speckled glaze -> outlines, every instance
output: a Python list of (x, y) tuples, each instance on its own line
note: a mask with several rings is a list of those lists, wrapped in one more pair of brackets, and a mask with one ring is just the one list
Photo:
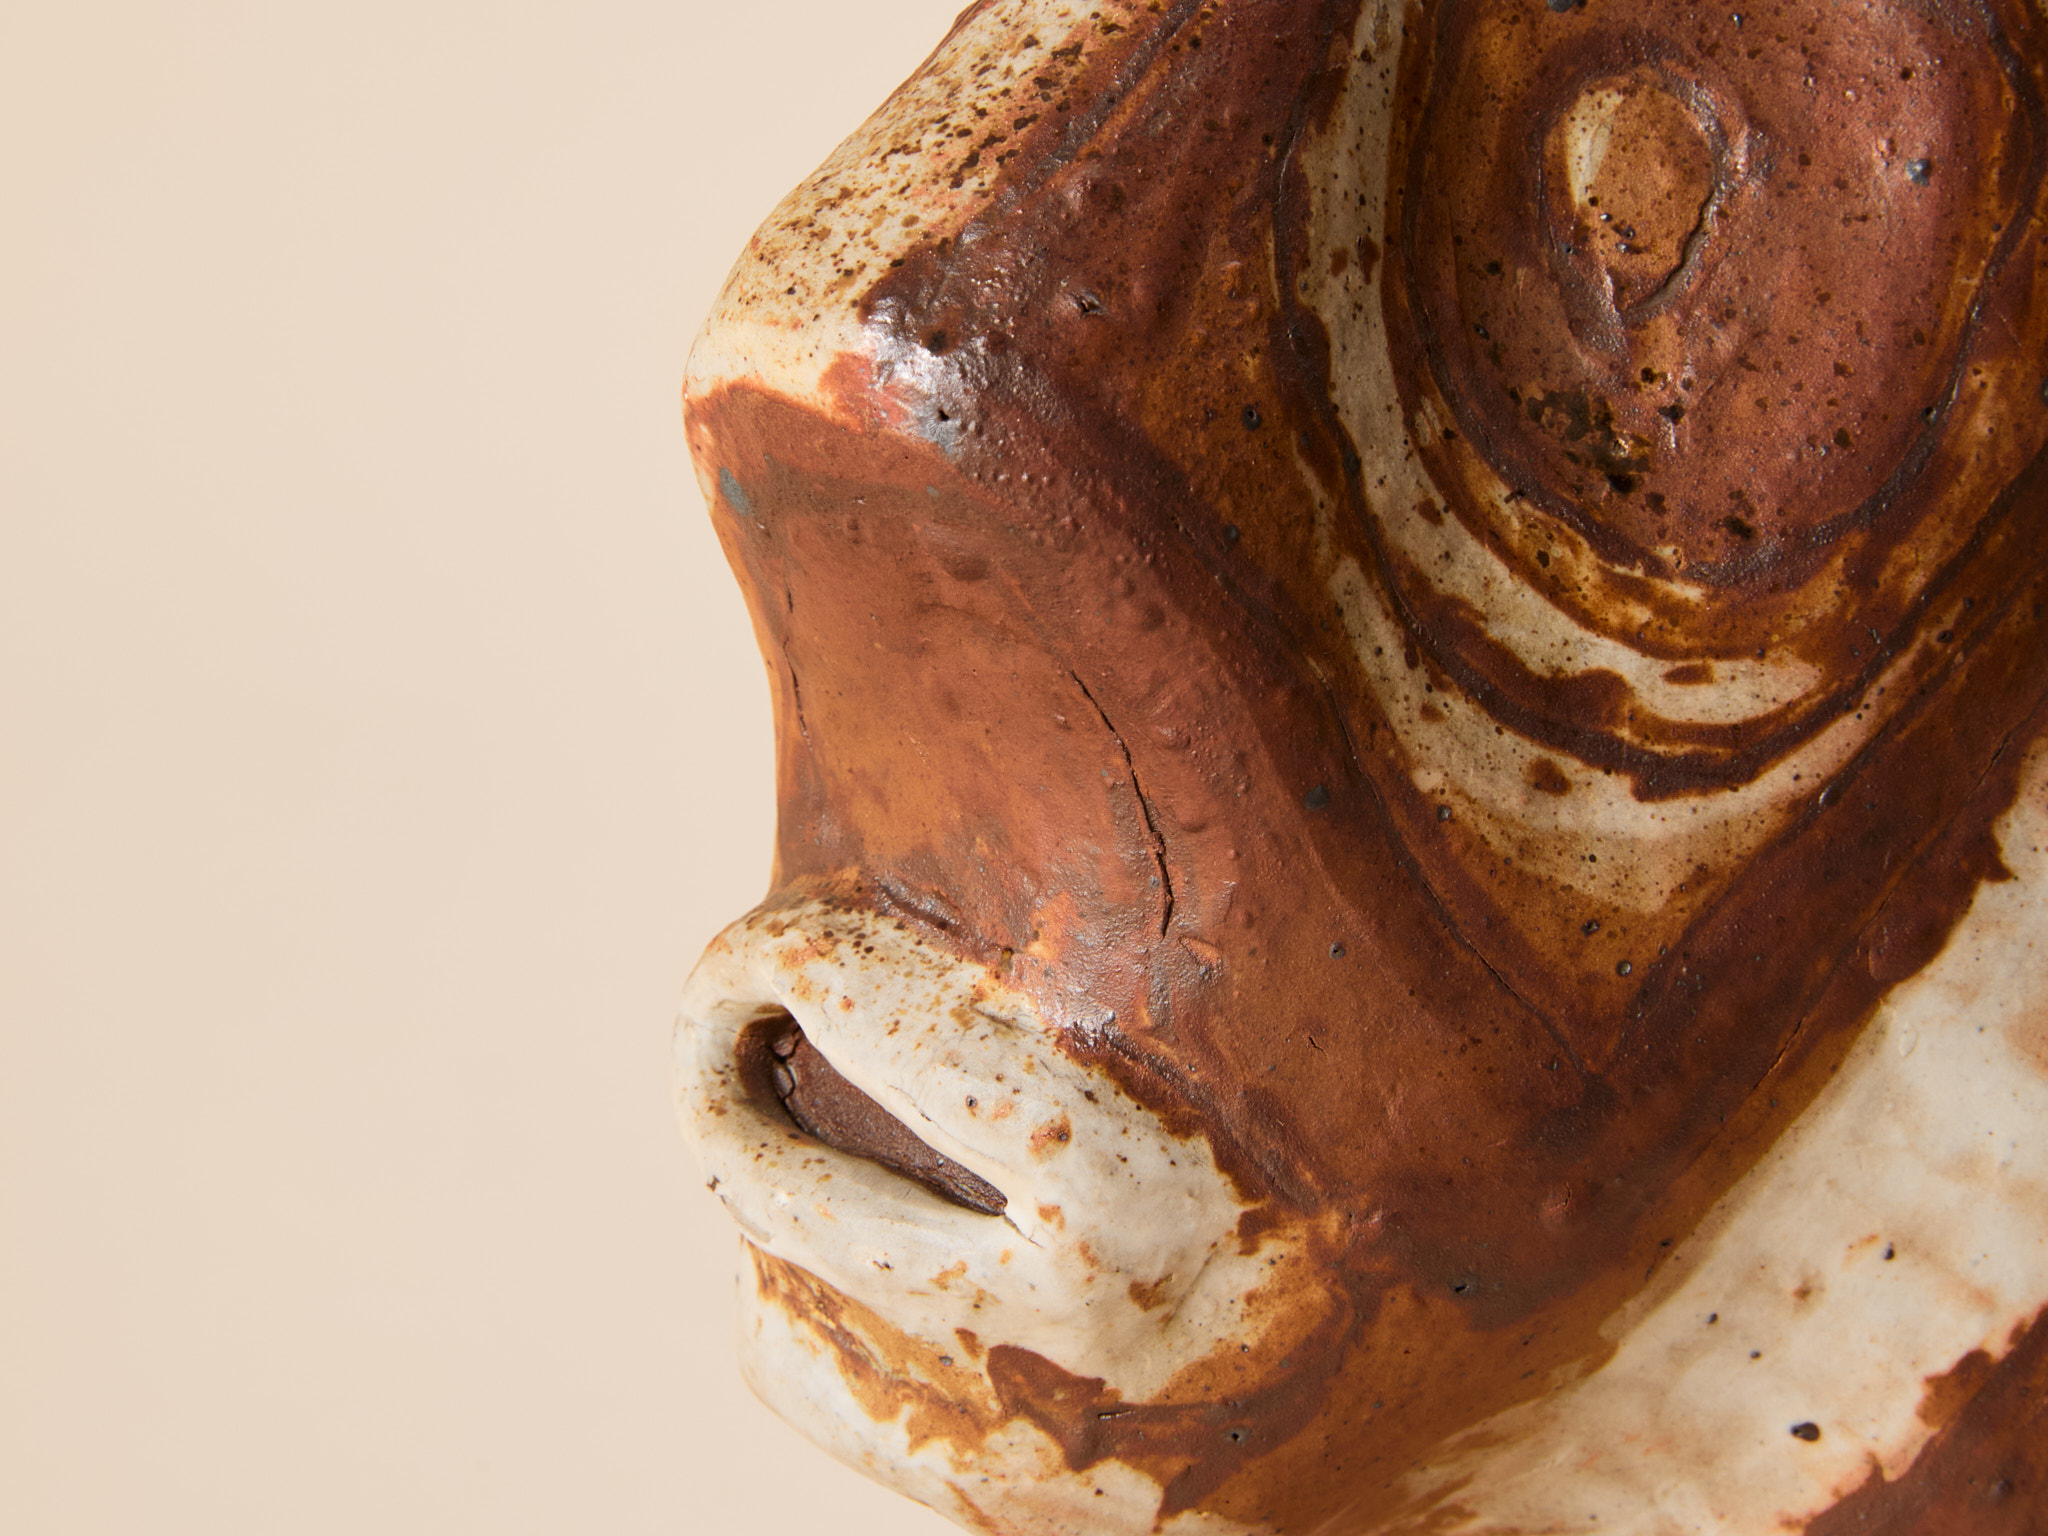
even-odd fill
[[(769, 663), (782, 811), (770, 898), (716, 941), (690, 982), (679, 1041), (686, 1129), (746, 1237), (746, 1372), (764, 1397), (834, 1453), (978, 1530), (1013, 1535), (2035, 1534), (2048, 1527), (2048, 329), (2048, 34), (2034, 0), (1684, 5), (1665, 0), (1218, 0), (1214, 3), (977, 3), (915, 76), (755, 236), (693, 352), (684, 402), (691, 452)], [(858, 1098), (1005, 1198), (989, 1215), (802, 1129), (757, 1042), (800, 1032)]]

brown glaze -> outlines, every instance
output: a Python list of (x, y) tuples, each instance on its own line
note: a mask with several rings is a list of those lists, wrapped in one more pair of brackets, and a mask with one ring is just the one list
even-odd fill
[[(1039, 1426), (1077, 1470), (1113, 1457), (1158, 1479), (1164, 1515), (1195, 1508), (1278, 1531), (1371, 1530), (1425, 1517), (1394, 1484), (1446, 1439), (1605, 1355), (1601, 1326), (1813, 1098), (1889, 989), (1937, 954), (1980, 883), (2001, 874), (1991, 835), (2048, 692), (2048, 473), (2041, 217), (2048, 199), (2048, 50), (2030, 6), (1760, 3), (1730, 10), (1605, 0), (1575, 8), (1444, 0), (1360, 50), (1355, 2), (1104, 7), (1084, 67), (1041, 87), (976, 210), (851, 295), (884, 363), (842, 368), (832, 411), (733, 382), (689, 402), (691, 449), (729, 488), (715, 514), (774, 678), (781, 815), (773, 885), (879, 907), (1030, 990), (1080, 1058), (1210, 1145), (1267, 1228), (1307, 1233), (1311, 1259), (1266, 1298), (1298, 1348), (1206, 1359), (1144, 1404), (1026, 1350), (994, 1346), (985, 1373), (1002, 1413)], [(1401, 624), (1400, 684), (1535, 753), (1519, 777), (1537, 803), (1569, 804), (1604, 782), (1679, 811), (1759, 786), (1844, 720), (1854, 736), (1823, 774), (1763, 795), (1642, 902), (1585, 894), (1446, 790), (1330, 593), (1347, 559)], [(1418, 562), (1405, 527), (1460, 528), (1576, 624), (1658, 658), (1664, 683), (1705, 691), (1728, 666), (1785, 655), (1820, 679), (1789, 703), (1735, 723), (1665, 717), (1616, 671), (1532, 666)], [(2031, 1530), (1959, 1513), (1969, 1478), (2037, 1478), (2045, 1420), (1998, 1395), (2037, 1390), (2033, 1337), (1953, 1417), (1908, 1483), (1859, 1495), (1812, 1530)], [(1434, 497), (1385, 502), (1336, 384), (1353, 341), (1304, 295), (1338, 277), (1379, 282), (1402, 411), (1378, 429), (1412, 443)], [(1313, 169), (1360, 74), (1396, 100), (1385, 241), (1341, 236)], [(1601, 132), (1620, 145), (1589, 176), (1574, 169)]]
[[(799, 1269), (755, 1248), (747, 1255), (759, 1293), (771, 1303), (805, 1318), (807, 1326), (830, 1343), (841, 1375), (862, 1407), (878, 1420), (905, 1419), (913, 1446), (938, 1439), (966, 1448), (982, 1442), (1001, 1423), (1002, 1411), (969, 1361), (962, 1362), (894, 1328), (869, 1310)], [(933, 1391), (920, 1384), (936, 1380), (947, 1390)]]
[(1939, 1432), (1902, 1480), (1890, 1484), (1878, 1475), (1806, 1528), (1806, 1536), (2034, 1536), (2048, 1524), (2048, 1330), (2038, 1318), (2012, 1341), (2011, 1351), (1995, 1366), (1981, 1353), (1967, 1357), (1953, 1377), (1928, 1382), (1928, 1404), (1942, 1416)]
[(767, 1031), (764, 1044), (773, 1062), (765, 1067), (779, 1100), (799, 1129), (825, 1143), (885, 1166), (962, 1206), (989, 1215), (1000, 1215), (1007, 1202), (1000, 1190), (929, 1146), (847, 1079), (811, 1044), (794, 1021), (784, 1016)]

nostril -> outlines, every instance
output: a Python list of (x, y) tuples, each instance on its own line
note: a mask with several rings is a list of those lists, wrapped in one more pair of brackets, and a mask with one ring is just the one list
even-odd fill
[(930, 1146), (833, 1067), (788, 1013), (776, 1013), (756, 1022), (740, 1040), (741, 1071), (758, 1098), (772, 1096), (791, 1121), (803, 1132), (834, 1148), (882, 1165), (959, 1205), (986, 1215), (1002, 1215), (1008, 1202), (1001, 1190)]

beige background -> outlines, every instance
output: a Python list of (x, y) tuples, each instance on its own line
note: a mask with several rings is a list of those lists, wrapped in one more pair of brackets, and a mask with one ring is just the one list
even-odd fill
[(957, 0), (505, 4), (505, 0), (70, 0), (0, 13), (0, 1531), (84, 1533), (934, 1533), (951, 1527), (842, 1471), (774, 1422), (738, 1385), (729, 1339), (733, 1240), (683, 1152), (670, 1109), (667, 1036), (681, 979), (707, 937), (761, 894), (771, 826), (767, 697), (745, 622), (686, 467), (675, 401), (687, 340), (751, 227), (941, 36)]

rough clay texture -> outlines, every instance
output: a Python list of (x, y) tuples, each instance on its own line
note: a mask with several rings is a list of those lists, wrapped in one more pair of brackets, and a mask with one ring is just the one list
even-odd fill
[[(1686, 5), (1646, 0), (1253, 0), (1085, 6), (1014, 0), (972, 7), (921, 71), (756, 236), (694, 351), (684, 405), (692, 454), (753, 616), (776, 698), (781, 821), (770, 901), (716, 943), (691, 983), (681, 1043), (686, 1124), (747, 1237), (749, 1380), (833, 1452), (980, 1530), (1015, 1533), (1716, 1532), (2024, 1533), (2047, 1527), (2048, 983), (2042, 959), (2048, 664), (2048, 297), (2043, 294), (2048, 38), (2032, 0)], [(1001, 1215), (965, 1209), (864, 1155), (898, 1134), (807, 1135), (747, 1032), (778, 1016), (907, 1134), (1003, 1195)], [(1031, 1113), (984, 1120), (1028, 1071)]]

